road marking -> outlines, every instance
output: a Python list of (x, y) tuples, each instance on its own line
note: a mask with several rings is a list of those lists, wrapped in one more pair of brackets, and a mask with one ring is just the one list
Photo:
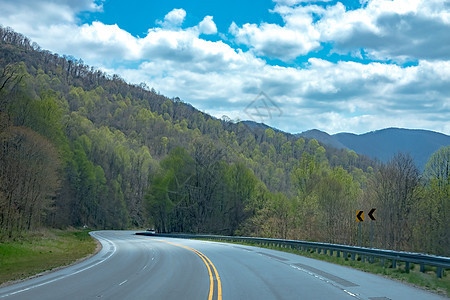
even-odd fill
[(359, 297), (355, 294), (349, 291), (344, 289), (343, 291), (350, 295), (351, 296), (356, 298), (359, 299)]
[(306, 273), (320, 280), (330, 284), (335, 287), (341, 290), (351, 296), (357, 299), (362, 299), (356, 294), (352, 293), (345, 289), (340, 287), (339, 285), (332, 281), (327, 279), (328, 278), (323, 277), (312, 272), (299, 266), (291, 265), (289, 265), (293, 268)]
[(339, 284), (343, 286), (344, 287), (353, 287), (360, 286), (357, 284), (349, 281), (345, 279), (329, 273), (304, 264), (299, 263), (295, 263), (294, 265), (312, 272), (323, 277)]
[(206, 255), (195, 249), (190, 247), (170, 242), (162, 240), (154, 239), (152, 240), (166, 243), (180, 247), (184, 248), (193, 252), (199, 256), (203, 261), (207, 268), (210, 279), (210, 284), (209, 295), (208, 300), (212, 300), (214, 292), (214, 280), (211, 269), (212, 266), (217, 282), (217, 300), (221, 300), (222, 298), (222, 291), (220, 278), (218, 274), (217, 270), (214, 265)]
[(125, 280), (118, 285), (120, 286), (127, 282), (129, 280)]
[(201, 254), (208, 260), (209, 264), (213, 267), (217, 282), (218, 282), (218, 299), (221, 300), (222, 298), (222, 291), (220, 278), (218, 274), (217, 270), (208, 257), (204, 256), (203, 254), (198, 251)]
[[(64, 275), (65, 276), (60, 276), (51, 280), (38, 284), (13, 292), (8, 293), (4, 295), (1, 295), (0, 298), (3, 298), (11, 296), (23, 292), (52, 283), (57, 281), (79, 273), (98, 265), (108, 259), (116, 252), (116, 248), (114, 244), (110, 243), (111, 246), (112, 244), (113, 250), (109, 256), (101, 260), (94, 264), (78, 270), (72, 273)], [(99, 237), (94, 233), (91, 235), (94, 236), (95, 234), (95, 238), (99, 240)], [(101, 239), (103, 239), (104, 240), (110, 242), (110, 241), (103, 237)]]

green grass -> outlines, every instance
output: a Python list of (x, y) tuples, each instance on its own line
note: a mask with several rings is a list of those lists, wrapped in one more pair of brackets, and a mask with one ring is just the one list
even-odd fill
[[(437, 278), (436, 273), (436, 268), (427, 266), (424, 273), (420, 272), (420, 266), (418, 265), (410, 264), (410, 271), (405, 270), (405, 262), (397, 262), (397, 268), (393, 269), (390, 261), (386, 260), (384, 266), (381, 266), (380, 261), (381, 260), (375, 259), (373, 263), (366, 262), (362, 262), (360, 257), (356, 257), (354, 262), (350, 257), (346, 258), (342, 257), (342, 251), (341, 253), (341, 257), (336, 257), (336, 250), (333, 256), (323, 254), (319, 254), (315, 252), (302, 251), (294, 249), (269, 246), (259, 245), (251, 243), (231, 242), (227, 242), (229, 243), (253, 246), (287, 252), (336, 264), (347, 266), (367, 272), (382, 275), (386, 277), (404, 282), (450, 297), (450, 281), (449, 270), (444, 270), (442, 278)], [(223, 243), (228, 241), (219, 241)]]
[(23, 237), (14, 241), (9, 241), (0, 243), (0, 284), (10, 281), (22, 279), (29, 277), (36, 274), (69, 264), (94, 252), (96, 248), (96, 241), (90, 237), (89, 231), (83, 230), (69, 230), (65, 231), (57, 230), (46, 230), (36, 233), (30, 233)]

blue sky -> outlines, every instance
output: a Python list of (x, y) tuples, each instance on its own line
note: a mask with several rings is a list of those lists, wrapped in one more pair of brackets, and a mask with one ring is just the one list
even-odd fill
[(263, 21), (267, 21), (281, 23), (281, 18), (277, 15), (269, 13), (269, 9), (273, 8), (273, 2), (270, 0), (259, 0), (256, 6), (255, 1), (243, 0), (214, 1), (208, 0), (196, 0), (192, 1), (180, 0), (157, 1), (153, 0), (146, 1), (138, 0), (129, 0), (125, 1), (117, 0), (108, 0), (103, 3), (103, 11), (83, 15), (82, 22), (90, 22), (98, 20), (106, 24), (112, 24), (117, 23), (119, 27), (127, 31), (136, 36), (143, 36), (147, 34), (148, 29), (156, 25), (156, 20), (162, 20), (166, 14), (176, 8), (183, 8), (186, 12), (186, 17), (183, 23), (184, 27), (191, 27), (196, 25), (203, 20), (204, 16), (209, 15), (214, 16), (214, 20), (219, 32), (227, 32), (228, 28), (233, 21), (237, 23), (259, 23)]
[[(0, 0), (0, 23), (26, 35), (45, 49), (64, 55), (71, 55), (107, 72), (118, 74), (131, 83), (144, 83), (169, 97), (177, 97), (218, 118), (226, 116), (234, 120), (252, 119), (294, 133), (316, 128), (331, 133), (345, 132), (362, 133), (387, 127), (422, 128), (450, 134), (450, 13), (450, 2), (446, 0), (373, 0), (331, 1), (281, 0), (176, 1), (136, 0), (121, 1), (117, 0)], [(269, 103), (275, 114), (257, 108)], [(264, 102), (258, 97), (262, 91), (269, 101)]]

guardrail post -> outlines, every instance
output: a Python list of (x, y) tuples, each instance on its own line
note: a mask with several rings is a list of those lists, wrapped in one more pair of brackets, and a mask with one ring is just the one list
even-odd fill
[(381, 258), (380, 263), (380, 265), (384, 267), (385, 263), (385, 258)]
[(341, 251), (337, 250), (337, 257), (340, 257), (340, 252)]
[(443, 268), (439, 266), (438, 266), (436, 270), (437, 278), (442, 278), (443, 272)]
[(330, 249), (330, 256), (333, 256), (333, 251), (334, 250)]
[(354, 262), (356, 255), (355, 253), (351, 253), (351, 258)]
[(397, 262), (394, 258), (392, 261), (392, 268), (395, 269), (397, 264)]
[(408, 273), (410, 269), (410, 264), (407, 260), (407, 262), (405, 262), (405, 271)]
[(422, 262), (420, 265), (420, 272), (424, 273), (425, 271), (425, 266)]

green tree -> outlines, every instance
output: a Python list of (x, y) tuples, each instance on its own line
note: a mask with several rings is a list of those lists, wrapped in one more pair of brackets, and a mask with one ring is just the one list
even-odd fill
[(353, 242), (353, 223), (354, 225), (353, 215), (360, 193), (359, 184), (353, 181), (353, 177), (345, 170), (341, 167), (336, 167), (323, 174), (317, 186), (317, 192), (319, 208), (322, 218), (321, 223), (321, 227), (325, 229), (323, 233), (325, 235), (319, 240), (335, 243), (340, 243), (349, 244)]
[(305, 144), (305, 140), (303, 138), (299, 138), (294, 144), (294, 154), (296, 159), (300, 159), (304, 149)]
[(393, 159), (386, 164), (381, 166), (378, 171), (369, 184), (369, 193), (373, 196), (372, 206), (377, 208), (378, 219), (383, 221), (377, 223), (377, 236), (381, 247), (387, 249), (406, 250), (410, 250), (413, 226), (414, 223), (412, 211), (418, 204), (418, 199), (416, 191), (419, 184), (419, 172), (412, 158), (408, 155), (398, 153)]
[(59, 187), (58, 172), (59, 163), (56, 149), (48, 140), (29, 128), (17, 127), (9, 127), (6, 131), (0, 134), (0, 228), (0, 238), (5, 234), (10, 237), (19, 232), (36, 228), (45, 225), (45, 217), (50, 211), (53, 204), (53, 199)]
[(319, 201), (316, 187), (320, 180), (322, 174), (325, 170), (325, 166), (316, 161), (315, 157), (307, 152), (304, 152), (298, 166), (292, 171), (292, 178), (293, 184), (296, 189), (296, 200), (294, 203), (295, 209), (297, 212), (297, 225), (300, 231), (298, 234), (299, 238), (310, 240), (317, 239), (317, 231), (319, 219)]
[(151, 221), (155, 226), (157, 230), (162, 232), (175, 231), (189, 232), (194, 230), (193, 225), (196, 212), (196, 204), (193, 199), (189, 194), (189, 187), (193, 177), (193, 166), (194, 162), (191, 156), (182, 148), (174, 148), (169, 154), (160, 164), (160, 168), (155, 174), (151, 176), (150, 184), (150, 188), (145, 197), (147, 210), (149, 216)]
[(446, 146), (441, 148), (430, 157), (425, 167), (424, 174), (424, 186), (420, 189), (418, 193), (421, 197), (420, 201), (415, 208), (416, 224), (414, 229), (416, 250), (425, 251), (439, 255), (447, 256), (450, 255), (450, 237), (448, 233), (450, 232), (450, 225), (448, 221), (450, 216), (450, 146)]
[(225, 215), (227, 228), (223, 228), (222, 232), (226, 232), (229, 234), (234, 234), (249, 216), (249, 211), (246, 209), (254, 195), (255, 188), (258, 181), (253, 172), (242, 163), (235, 163), (228, 168), (225, 179), (227, 187), (227, 191), (223, 200), (225, 207), (223, 213)]

